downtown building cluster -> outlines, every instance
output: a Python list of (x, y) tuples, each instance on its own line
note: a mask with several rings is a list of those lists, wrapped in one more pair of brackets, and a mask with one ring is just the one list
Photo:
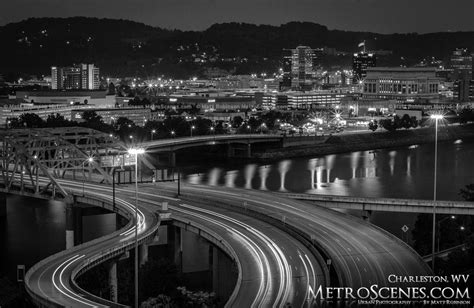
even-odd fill
[[(255, 112), (274, 110), (296, 114), (318, 113), (327, 118), (335, 112), (358, 121), (366, 117), (391, 115), (402, 109), (445, 109), (457, 104), (462, 107), (467, 105), (474, 100), (474, 89), (472, 67), (472, 55), (467, 49), (457, 49), (453, 51), (446, 66), (441, 68), (427, 65), (412, 67), (399, 66), (395, 67), (377, 66), (379, 51), (367, 51), (364, 42), (358, 45), (359, 52), (344, 54), (351, 57), (351, 67), (334, 69), (324, 67), (322, 59), (327, 55), (336, 55), (338, 51), (326, 48), (313, 48), (303, 45), (283, 50), (282, 67), (273, 76), (262, 74), (223, 76), (210, 79), (177, 80), (158, 78), (144, 80), (137, 77), (121, 78), (100, 78), (98, 67), (92, 64), (82, 64), (65, 67), (51, 67), (50, 91), (18, 91), (12, 99), (21, 104), (5, 106), (0, 115), (0, 121), (6, 126), (8, 119), (29, 112), (36, 113), (45, 118), (52, 113), (59, 113), (68, 119), (79, 121), (84, 109), (96, 111), (109, 124), (121, 117), (128, 117), (137, 125), (143, 126), (149, 120), (162, 121), (169, 110), (187, 117), (195, 107), (200, 110), (200, 116), (215, 121), (228, 121), (237, 116), (247, 119)], [(139, 99), (149, 97), (149, 105), (137, 107), (127, 93), (117, 95), (104, 90), (113, 82), (117, 84), (127, 84)]]

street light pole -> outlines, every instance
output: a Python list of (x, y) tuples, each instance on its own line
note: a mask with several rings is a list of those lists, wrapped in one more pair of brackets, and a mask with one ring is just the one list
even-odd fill
[(134, 266), (135, 278), (135, 307), (137, 308), (139, 307), (138, 292), (138, 225), (139, 227), (138, 220), (138, 154), (142, 154), (145, 153), (144, 149), (129, 149), (128, 153), (135, 156), (135, 262)]
[(92, 163), (94, 158), (90, 157), (88, 159), (82, 162), (83, 179), (82, 188), (83, 196), (85, 196), (85, 163), (87, 162)]
[(138, 151), (135, 151), (135, 265), (135, 308), (139, 308), (138, 301)]
[(82, 195), (85, 196), (85, 162), (87, 161), (83, 161), (82, 164), (83, 177), (82, 186)]
[(435, 271), (435, 254), (436, 232), (436, 207), (437, 179), (437, 150), (438, 128), (438, 120), (442, 119), (444, 117), (441, 115), (437, 114), (435, 115), (431, 115), (431, 118), (435, 120), (435, 147), (434, 166), (434, 170), (433, 203), (433, 212), (432, 235), (432, 269), (434, 273)]

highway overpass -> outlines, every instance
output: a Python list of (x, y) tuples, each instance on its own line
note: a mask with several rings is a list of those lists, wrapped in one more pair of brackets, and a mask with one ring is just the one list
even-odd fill
[[(327, 208), (356, 210), (367, 211), (409, 212), (420, 213), (432, 213), (434, 201), (430, 200), (410, 199), (380, 198), (374, 198), (354, 197), (330, 195), (307, 194), (295, 193), (282, 193), (282, 196), (293, 199), (308, 201), (316, 205)], [(474, 215), (474, 202), (458, 201), (446, 201), (438, 200), (436, 203), (436, 213), (440, 214), (463, 215)]]
[[(67, 250), (51, 256), (32, 267), (25, 277), (26, 289), (36, 304), (42, 307), (71, 306), (75, 307), (122, 306), (113, 302), (99, 298), (80, 288), (75, 282), (75, 278), (99, 263), (117, 257), (133, 247), (135, 230), (138, 230), (138, 239), (143, 248), (155, 235), (162, 219), (157, 213), (164, 201), (168, 202), (172, 217), (188, 230), (201, 234), (223, 249), (239, 266), (239, 280), (227, 305), (239, 307), (283, 306), (287, 303), (303, 306), (309, 293), (321, 285), (358, 287), (376, 284), (386, 286), (388, 274), (421, 276), (430, 274), (430, 269), (412, 249), (394, 236), (360, 219), (273, 193), (229, 188), (186, 185), (182, 189), (183, 195), (176, 197), (176, 187), (171, 183), (140, 184), (138, 221), (134, 217), (134, 186), (116, 189), (116, 207), (112, 201), (112, 188), (105, 184), (95, 184), (88, 182), (98, 173), (106, 184), (112, 178), (108, 169), (95, 161), (85, 170), (85, 161), (94, 153), (98, 161), (112, 151), (120, 154), (124, 145), (115, 145), (113, 140), (104, 145), (99, 140), (111, 138), (95, 132), (80, 135), (74, 129), (62, 131), (41, 131), (37, 134), (27, 131), (19, 131), (2, 135), (3, 150), (1, 159), (0, 190), (7, 193), (62, 200), (67, 203), (66, 212), (77, 203), (87, 203), (112, 210), (129, 219), (129, 223), (121, 230), (87, 243), (72, 248), (71, 230), (66, 230)], [(201, 137), (183, 140), (165, 140), (152, 146), (159, 150), (168, 151), (181, 147), (203, 145), (211, 139), (221, 142), (273, 142), (282, 136), (260, 135), (228, 135)], [(63, 179), (67, 171), (73, 178), (77, 176), (85, 182)], [(302, 139), (293, 142), (317, 142), (317, 139)], [(88, 191), (84, 197), (82, 190)]]
[(241, 144), (250, 145), (256, 143), (276, 143), (281, 147), (308, 145), (324, 142), (328, 137), (322, 136), (288, 136), (265, 134), (226, 134), (224, 135), (211, 135), (162, 139), (140, 143), (139, 146), (145, 148), (150, 153), (169, 152), (191, 147), (221, 144)]

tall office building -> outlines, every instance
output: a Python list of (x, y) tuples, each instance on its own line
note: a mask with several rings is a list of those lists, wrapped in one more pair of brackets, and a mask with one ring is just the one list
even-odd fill
[(284, 70), (282, 86), (290, 87), (292, 89), (309, 90), (313, 87), (316, 63), (319, 51), (306, 46), (299, 46), (294, 49), (287, 50), (290, 54), (284, 57), (283, 70)]
[(473, 75), (473, 57), (467, 49), (463, 48), (457, 48), (452, 54), (450, 60), (450, 64), (452, 71), (452, 80), (454, 81), (453, 96), (455, 100), (462, 102), (466, 102), (472, 100), (472, 89), (474, 76)]
[(467, 75), (469, 79), (474, 79), (473, 72), (473, 56), (469, 53), (468, 49), (463, 48), (459, 48), (454, 50), (451, 56), (450, 63), (453, 70), (453, 79), (456, 80), (467, 77)]
[(77, 89), (86, 90), (94, 90), (99, 89), (100, 84), (99, 73), (99, 68), (94, 66), (93, 64), (82, 64), (69, 67), (51, 67), (52, 80), (51, 87), (55, 90), (79, 90)]
[(372, 53), (362, 52), (358, 52), (360, 53), (354, 53), (353, 58), (353, 82), (354, 84), (359, 83), (363, 81), (367, 75), (367, 68), (376, 66), (376, 55)]

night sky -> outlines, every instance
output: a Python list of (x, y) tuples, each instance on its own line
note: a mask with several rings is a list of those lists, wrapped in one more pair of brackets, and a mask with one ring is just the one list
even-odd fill
[(29, 17), (59, 17), (82, 16), (130, 19), (155, 26), (188, 30), (202, 30), (213, 24), (231, 21), (278, 25), (291, 21), (311, 21), (325, 25), (332, 29), (379, 32), (380, 33), (407, 32), (469, 31), (474, 30), (474, 0), (305, 0), (14, 0), (0, 0), (0, 25), (25, 19)]

